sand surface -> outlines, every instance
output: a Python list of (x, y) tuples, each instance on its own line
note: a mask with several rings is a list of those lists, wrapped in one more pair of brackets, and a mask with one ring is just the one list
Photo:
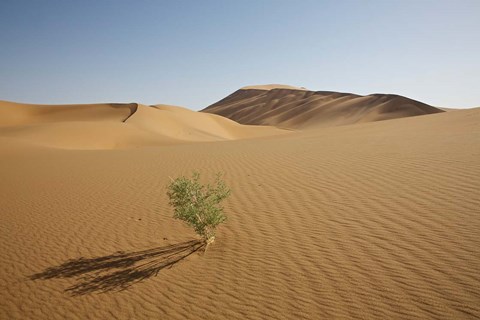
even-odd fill
[(325, 91), (310, 91), (305, 89), (282, 85), (265, 85), (244, 87), (201, 111), (216, 114), (226, 117), (242, 124), (257, 125), (267, 125), (293, 129), (315, 129), (323, 127), (336, 126), (393, 119), (444, 112), (444, 110), (402, 96), (389, 94), (375, 94), (364, 96), (354, 94)]
[[(0, 244), (0, 319), (385, 319), (479, 319), (480, 308), (480, 108), (383, 121), (289, 132), (268, 128), (245, 127), (205, 113), (198, 122), (189, 111), (166, 106), (113, 105), (77, 106), (68, 110), (23, 105), (12, 111), (13, 104), (5, 103), (0, 119), (0, 201), (1, 205)], [(188, 173), (198, 169), (208, 179), (221, 170), (233, 192), (225, 204), (228, 222), (219, 228), (216, 242), (203, 254), (199, 253), (194, 232), (173, 218), (164, 190), (169, 178)]]

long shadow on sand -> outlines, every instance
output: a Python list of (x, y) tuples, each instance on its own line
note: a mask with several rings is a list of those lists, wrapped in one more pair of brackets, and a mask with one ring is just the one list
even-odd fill
[(170, 268), (174, 265), (200, 249), (204, 249), (205, 245), (200, 241), (196, 240), (192, 240), (183, 243), (141, 251), (133, 252), (119, 252), (106, 256), (91, 258), (81, 258), (68, 261), (58, 266), (50, 267), (40, 273), (35, 274), (29, 277), (31, 280), (61, 278), (78, 278), (76, 283), (64, 291), (74, 296), (83, 295), (98, 292), (119, 291), (124, 290), (137, 283), (156, 275), (163, 269)]

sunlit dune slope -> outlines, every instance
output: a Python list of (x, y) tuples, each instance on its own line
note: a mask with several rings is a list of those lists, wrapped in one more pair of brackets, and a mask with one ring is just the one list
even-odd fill
[(241, 139), (285, 133), (277, 128), (244, 126), (220, 116), (194, 112), (180, 107), (164, 106), (151, 107), (134, 103), (128, 104), (57, 105), (53, 106), (19, 104), (10, 102), (0, 102), (0, 137), (7, 137), (45, 146), (69, 149), (103, 149), (126, 148), (191, 142)]
[(282, 130), (270, 127), (241, 125), (236, 122), (221, 116), (196, 112), (190, 110), (182, 107), (163, 105), (157, 105), (150, 107), (139, 105), (139, 108), (135, 115), (128, 119), (127, 123), (138, 128), (167, 137), (188, 141), (204, 141), (233, 140), (286, 133)]
[(444, 112), (442, 110), (402, 96), (385, 94), (375, 94), (364, 96), (346, 93), (323, 91), (309, 91), (305, 89), (279, 85), (267, 85), (245, 87), (204, 109), (203, 112), (218, 114), (243, 124), (269, 125), (297, 129), (309, 129), (321, 127), (343, 125), (392, 119)]

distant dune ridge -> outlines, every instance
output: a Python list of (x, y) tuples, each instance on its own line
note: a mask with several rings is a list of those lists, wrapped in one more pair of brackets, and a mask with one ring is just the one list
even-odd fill
[(402, 96), (387, 94), (375, 94), (364, 96), (346, 93), (323, 91), (310, 91), (304, 88), (273, 84), (271, 85), (251, 86), (243, 87), (225, 98), (205, 108), (202, 112), (218, 114), (243, 124), (258, 125), (270, 125), (294, 129), (310, 129), (314, 128), (376, 121), (438, 113), (444, 111), (429, 105)]
[(8, 137), (43, 146), (68, 149), (110, 149), (165, 145), (183, 143), (244, 139), (288, 133), (285, 129), (309, 129), (399, 118), (445, 112), (426, 104), (397, 95), (375, 94), (366, 96), (344, 93), (321, 91), (310, 91), (304, 88), (275, 84), (244, 87), (200, 112), (195, 112), (181, 107), (165, 105), (148, 106), (135, 103), (124, 104), (118, 103), (63, 105), (37, 105), (0, 101), (0, 137)]
[(195, 112), (181, 107), (162, 105), (148, 106), (135, 103), (125, 104), (96, 104), (74, 105), (34, 105), (0, 101), (0, 137), (9, 137), (35, 144), (52, 147), (70, 149), (111, 149), (161, 145), (207, 141), (233, 140), (281, 134), (285, 131), (273, 127), (245, 126), (223, 117), (217, 115)]

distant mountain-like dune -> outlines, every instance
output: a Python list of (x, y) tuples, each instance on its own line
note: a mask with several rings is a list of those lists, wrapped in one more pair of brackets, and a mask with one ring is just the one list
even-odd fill
[(257, 125), (268, 125), (296, 129), (306, 129), (376, 121), (423, 115), (443, 112), (443, 110), (434, 107), (402, 96), (389, 94), (375, 94), (364, 96), (354, 94), (325, 91), (310, 91), (303, 88), (281, 85), (260, 85), (243, 87), (225, 98), (205, 108), (202, 112), (217, 114), (229, 118), (242, 124)]
[(44, 105), (23, 104), (4, 101), (0, 101), (0, 137), (18, 140), (31, 144), (64, 149), (112, 149), (175, 144), (208, 141), (233, 140), (264, 136), (275, 135), (285, 131), (271, 127), (245, 126), (223, 117), (216, 115), (195, 112), (181, 107), (162, 105), (148, 106), (135, 103), (125, 104)]

